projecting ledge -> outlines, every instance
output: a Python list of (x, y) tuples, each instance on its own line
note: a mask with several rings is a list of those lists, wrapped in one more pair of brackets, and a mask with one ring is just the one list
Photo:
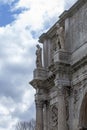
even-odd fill
[(44, 85), (42, 85), (44, 80), (46, 80), (47, 76), (47, 71), (43, 68), (36, 68), (33, 72), (33, 79), (34, 80), (30, 81), (30, 84), (36, 89), (38, 87), (42, 87)]
[(33, 88), (37, 89), (38, 88), (42, 88), (43, 87), (42, 83), (43, 85), (43, 80), (34, 79), (28, 83), (33, 86)]

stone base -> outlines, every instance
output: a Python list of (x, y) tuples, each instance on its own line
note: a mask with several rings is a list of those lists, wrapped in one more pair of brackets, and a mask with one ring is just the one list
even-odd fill
[(70, 59), (69, 61), (70, 57), (70, 53), (65, 51), (66, 50), (61, 49), (59, 50), (54, 52), (54, 62), (58, 62), (69, 63)]

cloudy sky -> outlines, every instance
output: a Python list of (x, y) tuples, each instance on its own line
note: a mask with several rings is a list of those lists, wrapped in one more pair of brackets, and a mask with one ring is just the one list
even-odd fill
[(32, 80), (33, 75), (32, 74), (35, 67), (35, 51), (36, 47), (35, 47), (38, 42), (38, 38), (41, 34), (47, 30), (58, 20), (58, 16), (65, 10), (63, 9), (67, 9), (77, 0), (25, 0), (0, 0), (0, 130), (14, 130), (14, 127), (17, 121), (21, 120), (24, 121), (28, 121), (32, 118), (35, 118), (34, 97), (35, 90), (27, 83)]

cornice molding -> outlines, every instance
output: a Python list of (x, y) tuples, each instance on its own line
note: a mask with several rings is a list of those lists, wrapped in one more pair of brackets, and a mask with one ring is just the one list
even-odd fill
[(43, 40), (48, 37), (52, 37), (55, 33), (53, 32), (55, 32), (56, 24), (58, 23), (62, 26), (64, 26), (65, 19), (72, 16), (73, 14), (77, 12), (79, 8), (83, 6), (87, 1), (87, 0), (77, 0), (77, 1), (69, 10), (65, 10), (59, 17), (58, 21), (45, 33), (42, 34), (39, 38), (39, 42), (42, 43), (43, 43)]
[(84, 57), (77, 62), (75, 64), (71, 65), (71, 72), (73, 73), (77, 71), (79, 69), (86, 64), (87, 64), (87, 56)]

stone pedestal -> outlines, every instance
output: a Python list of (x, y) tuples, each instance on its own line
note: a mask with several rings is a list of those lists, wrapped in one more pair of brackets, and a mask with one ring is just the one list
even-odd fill
[(55, 62), (59, 62), (68, 63), (69, 65), (70, 59), (70, 53), (62, 49), (59, 50), (54, 52), (54, 64)]
[(47, 77), (47, 71), (43, 68), (36, 68), (33, 73), (34, 78), (33, 76), (34, 79), (45, 80)]

